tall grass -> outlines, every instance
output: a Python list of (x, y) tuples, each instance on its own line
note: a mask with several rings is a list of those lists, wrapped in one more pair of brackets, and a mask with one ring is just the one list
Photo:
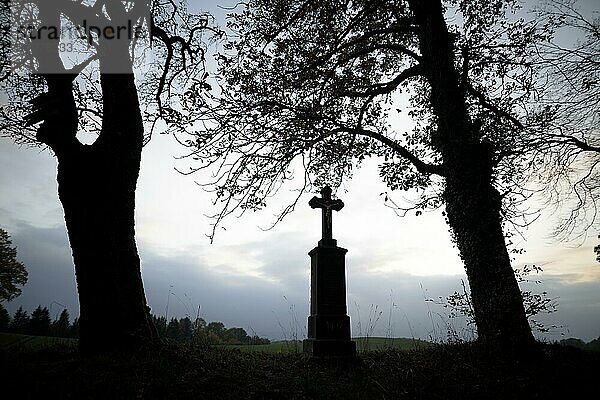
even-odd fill
[(302, 339), (306, 337), (306, 332), (303, 328), (303, 333), (301, 333), (300, 325), (295, 305), (289, 301), (285, 295), (282, 297), (287, 304), (288, 316), (286, 327), (274, 309), (273, 312), (276, 322), (281, 332), (285, 346), (287, 351), (293, 353), (298, 353), (302, 351)]

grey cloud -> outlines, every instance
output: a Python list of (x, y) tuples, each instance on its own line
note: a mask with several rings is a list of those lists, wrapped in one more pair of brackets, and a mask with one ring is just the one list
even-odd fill
[(24, 286), (22, 295), (8, 305), (9, 310), (14, 311), (17, 307), (22, 306), (30, 312), (35, 307), (40, 304), (52, 308), (52, 313), (60, 312), (63, 306), (67, 307), (72, 315), (78, 315), (78, 305), (74, 272), (70, 249), (68, 242), (65, 227), (40, 228), (29, 225), (21, 221), (11, 233), (13, 243), (17, 246), (19, 259), (26, 265), (29, 275), (28, 283)]
[(600, 284), (597, 282), (585, 282), (565, 284), (561, 277), (542, 277), (543, 281), (536, 290), (541, 291), (546, 290), (550, 296), (558, 298), (558, 309), (556, 313), (542, 319), (557, 325), (564, 326), (562, 330), (550, 338), (561, 338), (560, 332), (568, 336), (572, 336), (580, 338), (587, 341), (600, 337), (600, 299), (597, 294), (600, 293)]
[[(244, 255), (252, 251), (263, 265), (262, 272), (275, 281), (268, 281), (258, 277), (224, 274), (218, 266), (209, 267), (198, 257), (184, 253), (168, 257), (159, 255), (150, 247), (141, 244), (142, 271), (149, 303), (156, 314), (164, 315), (169, 304), (168, 316), (195, 316), (200, 305), (200, 315), (208, 321), (219, 320), (230, 326), (240, 326), (257, 334), (274, 338), (301, 336), (305, 334), (309, 303), (309, 258), (306, 253), (312, 248), (310, 241), (292, 234), (283, 234), (273, 241), (236, 246), (236, 254)], [(367, 256), (353, 256), (351, 250), (347, 256), (348, 274), (348, 307), (354, 335), (365, 334), (445, 339), (448, 323), (461, 333), (465, 322), (448, 320), (446, 310), (424, 299), (447, 295), (460, 288), (460, 276), (440, 276), (420, 277), (398, 272), (379, 274), (370, 273), (367, 267), (371, 261)], [(39, 304), (53, 306), (53, 313), (59, 312), (61, 307), (54, 302), (65, 304), (74, 317), (78, 311), (75, 280), (65, 227), (39, 228), (20, 221), (12, 234), (14, 242), (18, 247), (21, 260), (29, 267), (30, 279), (20, 297), (8, 305), (12, 313), (20, 305), (30, 311)], [(542, 277), (543, 283), (534, 287), (538, 291), (547, 290), (551, 296), (559, 296), (559, 311), (543, 321), (568, 326), (567, 335), (590, 340), (600, 335), (600, 304), (598, 283), (565, 284), (560, 277)]]
[(178, 316), (189, 315), (194, 318), (200, 306), (200, 316), (209, 321), (218, 320), (223, 322), (228, 326), (240, 326), (247, 329), (251, 328), (261, 335), (272, 337), (282, 337), (276, 318), (287, 320), (288, 306), (283, 299), (286, 295), (290, 304), (298, 304), (283, 286), (254, 277), (233, 277), (219, 273), (218, 267), (208, 268), (189, 256), (162, 257), (154, 254), (146, 249), (142, 249), (143, 270), (146, 292), (153, 311), (159, 315), (165, 315), (168, 306), (168, 316)]

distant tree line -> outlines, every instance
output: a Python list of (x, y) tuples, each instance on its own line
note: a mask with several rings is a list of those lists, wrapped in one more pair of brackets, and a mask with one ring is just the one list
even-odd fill
[(600, 351), (600, 337), (597, 338), (587, 343), (583, 340), (576, 338), (561, 339), (558, 344), (580, 348), (585, 350), (596, 351)]
[(49, 309), (40, 305), (30, 315), (21, 307), (18, 308), (12, 317), (4, 307), (0, 303), (0, 332), (7, 332), (30, 335), (59, 337), (68, 338), (78, 338), (79, 332), (79, 319), (75, 318), (71, 324), (70, 317), (68, 312), (65, 308), (55, 320), (51, 320)]
[[(203, 318), (198, 318), (193, 322), (189, 317), (181, 318), (172, 318), (167, 322), (167, 318), (163, 316), (159, 317), (152, 315), (152, 319), (160, 337), (176, 340), (188, 340), (192, 339), (211, 344), (228, 344), (245, 345), (270, 344), (270, 340), (256, 335), (251, 336), (242, 328), (234, 327), (228, 328), (221, 322), (211, 322), (207, 324)], [(30, 335), (72, 338), (79, 338), (79, 319), (75, 318), (71, 324), (68, 310), (64, 309), (56, 319), (52, 321), (49, 309), (40, 305), (30, 315), (21, 307), (17, 308), (12, 318), (4, 306), (0, 305), (0, 332), (6, 332)]]
[(226, 328), (222, 322), (215, 321), (207, 324), (203, 318), (197, 317), (194, 322), (188, 317), (179, 319), (171, 318), (167, 323), (167, 317), (152, 315), (152, 319), (160, 337), (164, 337), (176, 340), (194, 340), (206, 343), (213, 344), (255, 345), (262, 344), (269, 344), (271, 340), (254, 335), (250, 336), (243, 328), (236, 327)]

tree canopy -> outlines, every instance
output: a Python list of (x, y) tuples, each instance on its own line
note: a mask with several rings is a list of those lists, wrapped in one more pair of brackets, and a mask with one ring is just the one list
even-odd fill
[(164, 316), (158, 317), (153, 315), (154, 322), (160, 336), (175, 340), (179, 340), (186, 341), (191, 340), (194, 342), (202, 344), (223, 344), (246, 345), (267, 344), (271, 343), (268, 339), (259, 337), (257, 335), (249, 336), (243, 328), (234, 327), (230, 328), (226, 328), (222, 322), (215, 321), (207, 324), (203, 318), (197, 317), (193, 324), (188, 316), (180, 319), (173, 317), (168, 324)]
[[(215, 180), (199, 180), (214, 191), (220, 211), (215, 217), (215, 226), (231, 213), (264, 208), (267, 200), (286, 183), (300, 195), (328, 183), (336, 187), (368, 157), (379, 159), (379, 174), (391, 191), (409, 191), (419, 193), (413, 204), (401, 205), (402, 211), (436, 208), (443, 204), (442, 187), (446, 174), (439, 143), (440, 127), (432, 107), (430, 82), (425, 78), (427, 63), (419, 47), (419, 26), (406, 1), (332, 1), (321, 2), (251, 1), (229, 19), (229, 38), (218, 58), (220, 91), (204, 110), (201, 129), (187, 142), (193, 157), (190, 173), (203, 170), (211, 173)], [(533, 49), (534, 44), (547, 38), (550, 32), (533, 21), (510, 17), (521, 9), (517, 1), (449, 1), (444, 3), (455, 61), (453, 68), (460, 85), (459, 92), (465, 96), (468, 115), (478, 129), (469, 140), (488, 142), (493, 152), (494, 183), (504, 194), (505, 212), (510, 216), (518, 215), (515, 205), (522, 201), (521, 194), (511, 192), (524, 170), (511, 156), (523, 129), (537, 130), (547, 116), (524, 106), (533, 89), (532, 66), (525, 58)], [(294, 208), (295, 202), (282, 210), (279, 220)]]
[[(125, 5), (126, 17), (146, 28), (149, 35), (133, 42), (130, 53), (136, 75), (136, 82), (144, 119), (144, 141), (149, 142), (152, 133), (179, 132), (188, 126), (192, 117), (186, 117), (195, 111), (203, 101), (203, 94), (210, 86), (206, 83), (207, 75), (205, 66), (207, 46), (223, 34), (215, 25), (213, 17), (208, 12), (190, 12), (186, 0), (158, 1), (134, 0)], [(45, 91), (46, 87), (43, 74), (32, 74), (31, 66), (24, 61), (36, 58), (36, 54), (27, 54), (32, 51), (22, 44), (15, 48), (14, 28), (1, 31), (2, 51), (0, 55), (0, 89), (5, 97), (4, 104), (0, 109), (0, 136), (10, 138), (17, 143), (35, 146), (48, 145), (38, 138), (38, 127), (31, 123), (24, 125), (24, 117), (36, 109), (31, 100)], [(62, 72), (69, 75), (73, 83), (73, 94), (76, 105), (78, 139), (85, 143), (93, 143), (101, 133), (105, 116), (99, 66), (102, 57), (114, 61), (110, 51), (100, 55), (100, 39), (88, 31), (91, 39), (73, 40), (72, 44), (80, 51), (78, 63), (72, 61), (62, 66)], [(119, 7), (109, 5), (104, 16), (97, 12), (111, 2), (105, 0), (73, 2), (69, 0), (56, 0), (52, 6), (63, 19), (59, 25), (67, 32), (83, 20), (103, 26), (115, 20)], [(11, 27), (11, 19), (20, 12), (28, 11), (38, 0), (15, 2), (0, 0), (0, 21), (4, 27)], [(36, 16), (27, 21), (35, 26), (40, 22)], [(150, 7), (148, 15), (144, 14), (146, 7)], [(112, 20), (108, 8), (113, 13)]]
[(39, 306), (32, 312), (30, 319), (29, 326), (29, 330), (30, 334), (38, 336), (45, 336), (49, 335), (50, 331), (51, 320), (48, 308)]

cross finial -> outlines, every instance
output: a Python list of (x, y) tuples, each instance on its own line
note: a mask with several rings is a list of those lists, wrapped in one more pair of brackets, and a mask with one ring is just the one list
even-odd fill
[(332, 241), (332, 210), (339, 211), (344, 207), (344, 203), (339, 199), (333, 200), (331, 199), (332, 189), (328, 186), (324, 186), (321, 191), (322, 198), (315, 196), (309, 202), (310, 208), (322, 208), (322, 240), (324, 243)]

